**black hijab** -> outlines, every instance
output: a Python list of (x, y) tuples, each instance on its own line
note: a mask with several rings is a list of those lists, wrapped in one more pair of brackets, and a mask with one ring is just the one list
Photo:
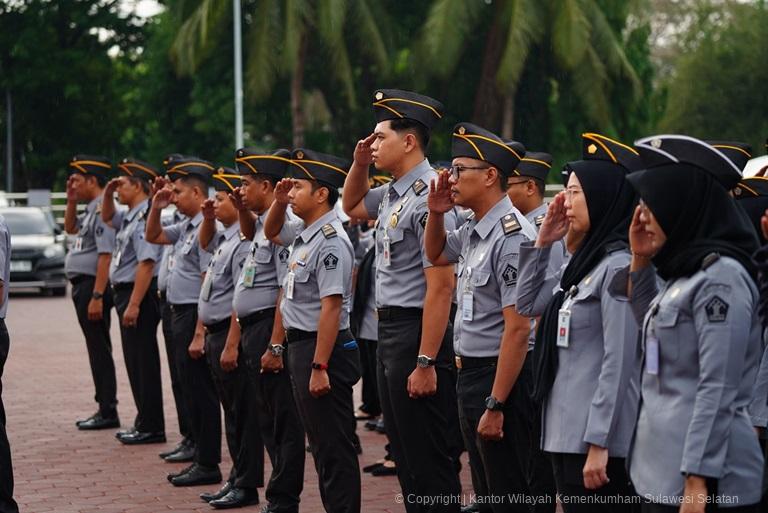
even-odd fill
[(590, 229), (564, 271), (560, 284), (561, 290), (554, 295), (548, 304), (539, 322), (534, 350), (534, 364), (535, 370), (533, 398), (539, 405), (546, 399), (554, 382), (558, 366), (557, 332), (558, 314), (565, 298), (565, 293), (589, 274), (610, 251), (627, 247), (627, 235), (635, 202), (635, 192), (626, 180), (627, 169), (611, 162), (596, 160), (583, 160), (566, 164), (567, 170), (576, 174), (584, 194), (588, 210)]
[(692, 275), (700, 269), (704, 258), (711, 253), (732, 257), (743, 265), (752, 277), (756, 278), (756, 267), (750, 258), (758, 248), (757, 237), (744, 211), (737, 206), (734, 200), (720, 184), (706, 171), (690, 164), (678, 163), (657, 167), (631, 174), (628, 179), (651, 210), (667, 237), (667, 241), (652, 260), (660, 277), (665, 280)]

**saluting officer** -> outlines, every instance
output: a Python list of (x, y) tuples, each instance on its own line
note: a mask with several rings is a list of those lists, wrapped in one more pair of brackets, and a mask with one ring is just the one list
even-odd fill
[(274, 189), (277, 183), (286, 176), (291, 154), (288, 150), (281, 149), (269, 154), (247, 148), (237, 150), (235, 160), (243, 185), (231, 195), (239, 209), (241, 233), (250, 241), (246, 260), (235, 284), (233, 306), (241, 332), (241, 351), (248, 384), (247, 393), (239, 400), (250, 408), (249, 431), (259, 429), (271, 461), (273, 470), (265, 491), (267, 512), (297, 513), (304, 480), (305, 438), (285, 362), (285, 334), (279, 310), (280, 285), (287, 271), (289, 249), (275, 244), (264, 235), (264, 222), (274, 200)]
[[(157, 170), (146, 162), (125, 158), (118, 166), (120, 177), (110, 181), (104, 190), (101, 218), (117, 230), (115, 247), (110, 264), (110, 278), (115, 305), (121, 325), (121, 337), (124, 358), (137, 413), (133, 426), (127, 430), (118, 432), (117, 437), (124, 444), (162, 443), (166, 442), (163, 409), (157, 330), (160, 316), (157, 294), (157, 264), (161, 255), (161, 248), (144, 240), (144, 229), (148, 208), (150, 184), (158, 175)], [(128, 207), (128, 212), (116, 212), (113, 196), (116, 190), (120, 202)]]
[[(453, 164), (449, 173), (444, 172), (431, 183), (428, 204), (430, 209), (425, 236), (426, 255), (435, 265), (458, 264), (457, 311), (454, 323), (454, 351), (458, 371), (457, 394), (464, 443), (471, 455), (472, 475), (480, 480), (479, 487), (491, 496), (503, 499), (487, 501), (494, 512), (529, 512), (527, 502), (510, 500), (514, 493), (527, 494), (530, 444), (530, 404), (531, 368), (527, 358), (530, 321), (515, 310), (519, 247), (522, 242), (536, 240), (536, 230), (506, 195), (507, 181), (525, 153), (523, 145), (513, 141), (503, 141), (493, 133), (471, 123), (460, 123), (454, 128), (452, 143)], [(443, 217), (455, 204), (471, 209), (474, 215), (461, 227), (446, 233)]]
[[(737, 207), (723, 184), (739, 178), (741, 172), (724, 154), (701, 141), (685, 136), (669, 135), (645, 138), (636, 142), (646, 170), (628, 176), (643, 202), (636, 208), (629, 234), (632, 251), (629, 298), (638, 318), (643, 320), (643, 362), (641, 402), (630, 462), (630, 474), (638, 493), (647, 499), (643, 512), (759, 511), (764, 460), (748, 412), (762, 347), (762, 326), (757, 311), (759, 296), (755, 281), (758, 272), (751, 258), (759, 243), (751, 227), (741, 223)], [(666, 282), (659, 291), (657, 276)]]
[[(542, 449), (549, 453), (558, 492), (576, 498), (562, 504), (565, 513), (605, 511), (612, 513), (630, 510), (632, 494), (625, 466), (637, 411), (639, 371), (637, 357), (637, 325), (625, 297), (613, 293), (610, 287), (619, 269), (630, 261), (627, 232), (636, 196), (625, 177), (628, 170), (642, 166), (635, 149), (599, 134), (583, 134), (583, 159), (565, 164), (569, 174), (567, 190), (554, 197), (534, 244), (521, 244), (517, 307), (522, 314), (541, 315), (534, 351), (535, 374), (533, 398), (542, 406)], [(552, 242), (563, 239), (572, 257), (565, 268), (555, 276), (547, 276)]]
[[(176, 246), (167, 289), (167, 300), (171, 304), (174, 341), (177, 345), (176, 362), (187, 406), (192, 434), (196, 447), (193, 463), (180, 473), (173, 473), (168, 476), (173, 486), (191, 486), (220, 483), (221, 477), (219, 466), (221, 455), (221, 416), (219, 403), (210, 371), (204, 357), (204, 328), (197, 314), (197, 305), (201, 290), (203, 276), (211, 256), (199, 247), (198, 230), (203, 218), (201, 206), (207, 195), (214, 168), (211, 164), (197, 157), (171, 156), (167, 173), (173, 184), (173, 191), (167, 189), (165, 178), (158, 178), (146, 226), (146, 239), (155, 243)], [(178, 210), (189, 219), (164, 228), (160, 222), (161, 211), (173, 201)]]
[[(443, 106), (434, 99), (410, 92), (397, 90), (379, 90), (374, 93), (373, 105), (377, 123), (373, 134), (358, 142), (354, 154), (354, 162), (346, 179), (342, 201), (345, 212), (352, 218), (376, 219), (376, 296), (379, 320), (378, 345), (379, 364), (378, 375), (382, 409), (407, 511), (459, 511), (460, 504), (450, 499), (459, 496), (461, 489), (451, 448), (456, 405), (453, 371), (452, 330), (449, 320), (453, 291), (454, 265), (433, 266), (424, 253), (423, 237), (428, 215), (426, 200), (430, 181), (437, 176), (425, 156), (431, 128), (442, 118)], [(372, 162), (377, 169), (390, 172), (394, 180), (385, 186), (369, 189), (368, 168)], [(445, 215), (446, 230), (455, 229), (455, 216)], [(417, 504), (412, 497), (431, 497), (428, 505)]]
[[(67, 181), (67, 200), (64, 225), (66, 233), (76, 236), (66, 256), (65, 270), (72, 286), (72, 298), (79, 323), (85, 339), (95, 388), (95, 399), (100, 409), (89, 418), (75, 422), (80, 430), (115, 428), (120, 425), (117, 413), (116, 380), (110, 333), (110, 312), (113, 305), (112, 295), (108, 285), (110, 261), (115, 242), (115, 231), (101, 219), (101, 206), (104, 187), (109, 179), (108, 175), (113, 166), (107, 157), (77, 155), (69, 163), (70, 175)], [(85, 211), (77, 216), (77, 205), (79, 201), (88, 202)]]
[[(229, 196), (240, 184), (240, 178), (232, 168), (220, 167), (212, 177), (215, 191), (215, 198), (208, 198), (203, 205), (203, 221), (200, 226), (199, 240), (201, 248), (212, 254), (202, 285), (198, 307), (198, 314), (205, 328), (205, 354), (224, 413), (226, 439), (232, 462), (232, 467), (227, 481), (229, 488), (223, 496), (210, 499), (209, 504), (217, 509), (234, 508), (259, 503), (257, 487), (263, 484), (263, 466), (264, 452), (258, 426), (247, 426), (247, 385), (242, 354), (239, 350), (240, 332), (232, 307), (233, 293), (247, 255), (249, 243), (240, 233), (238, 213)], [(224, 226), (217, 230), (217, 220)]]
[[(343, 159), (305, 149), (292, 151), (290, 178), (281, 180), (275, 190), (275, 201), (269, 211), (264, 230), (274, 241), (291, 247), (280, 307), (286, 335), (288, 366), (297, 405), (309, 442), (318, 474), (320, 491), (325, 510), (330, 513), (356, 513), (361, 509), (361, 479), (355, 444), (355, 424), (352, 387), (360, 379), (360, 364), (357, 344), (349, 329), (354, 253), (352, 245), (334, 208), (349, 162)], [(300, 221), (286, 223), (286, 210), (289, 203)]]

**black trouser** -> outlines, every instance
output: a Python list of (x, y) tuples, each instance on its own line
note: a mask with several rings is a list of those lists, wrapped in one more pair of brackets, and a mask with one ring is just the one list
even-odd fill
[(166, 299), (164, 292), (159, 293), (162, 324), (162, 329), (172, 389), (180, 434), (189, 440), (193, 440), (190, 428), (184, 395), (176, 364), (176, 356), (175, 358), (176, 345), (174, 344), (172, 326), (172, 312), (170, 306)]
[(258, 428), (252, 427), (258, 424), (262, 439), (272, 463), (272, 472), (265, 491), (266, 498), (276, 513), (298, 513), (300, 497), (303, 488), (304, 470), (306, 453), (304, 432), (294, 398), (288, 367), (287, 353), (283, 356), (284, 370), (277, 373), (261, 373), (261, 358), (270, 342), (274, 319), (274, 308), (269, 313), (254, 323), (241, 326), (241, 358), (244, 362), (248, 386), (246, 395), (242, 400), (248, 402), (249, 410), (248, 430), (251, 434)]
[(9, 335), (3, 318), (0, 318), (0, 513), (18, 513), (18, 507), (12, 496), (14, 484), (10, 447), (6, 430), (6, 419), (4, 407), (2, 399), (2, 378), (4, 366), (9, 352)]
[(503, 412), (503, 438), (499, 441), (488, 441), (481, 438), (477, 431), (480, 420), (486, 411), (485, 400), (491, 394), (498, 365), (487, 359), (463, 358), (462, 369), (458, 371), (457, 395), (462, 432), (466, 449), (476, 457), (471, 459), (473, 486), (476, 479), (482, 483), (480, 487), (492, 500), (480, 500), (480, 494), (475, 490), (480, 504), (489, 504), (492, 512), (529, 512), (530, 508), (521, 497), (529, 494), (528, 477), (530, 442), (530, 429), (529, 420), (531, 409), (530, 395), (531, 381), (531, 367), (526, 357), (518, 378), (505, 402)]
[[(638, 510), (638, 504), (632, 504), (634, 493), (626, 471), (624, 458), (613, 458), (609, 457), (606, 472), (611, 481), (595, 491), (584, 488), (583, 471), (587, 454), (547, 453), (551, 461), (558, 493), (562, 496), (568, 496), (571, 501), (567, 503), (563, 502), (562, 506), (564, 513), (590, 513), (594, 512), (615, 513), (634, 512)], [(590, 499), (601, 495), (603, 498), (623, 496), (625, 501)], [(583, 499), (570, 499), (572, 497), (578, 497)]]
[(131, 389), (137, 410), (134, 426), (139, 432), (164, 432), (164, 423), (160, 364), (157, 336), (157, 328), (160, 317), (159, 307), (156, 292), (156, 281), (153, 279), (139, 307), (139, 313), (135, 327), (123, 327), (122, 319), (129, 302), (133, 285), (122, 284), (113, 288), (115, 304), (119, 319), (124, 359)]
[(310, 395), (309, 385), (316, 343), (316, 338), (289, 337), (287, 351), (289, 370), (299, 413), (308, 438), (315, 464), (321, 497), (325, 510), (329, 513), (359, 513), (361, 506), (361, 479), (354, 439), (356, 423), (354, 413), (352, 387), (360, 378), (359, 352), (357, 348), (345, 349), (342, 344), (353, 339), (350, 332), (346, 330), (340, 333), (328, 363), (328, 373), (331, 389), (327, 394), (317, 398)]
[(362, 383), (362, 402), (360, 410), (369, 415), (373, 416), (377, 416), (381, 414), (381, 410), (378, 391), (376, 374), (377, 366), (376, 358), (377, 344), (376, 340), (358, 338), (361, 359)]
[(177, 370), (181, 383), (186, 404), (192, 437), (196, 444), (195, 462), (202, 466), (211, 467), (217, 466), (221, 460), (221, 409), (216, 391), (206, 358), (193, 359), (189, 354), (188, 348), (194, 337), (198, 317), (196, 304), (176, 305), (172, 304), (172, 326)]
[[(531, 405), (532, 411), (530, 419), (531, 429), (531, 439), (529, 475), (530, 492), (533, 497), (549, 497), (550, 501), (540, 500), (536, 504), (533, 510), (537, 513), (556, 513), (556, 503), (555, 499), (557, 490), (551, 462), (548, 456), (541, 448), (542, 411), (540, 406), (536, 406), (532, 401)], [(529, 351), (528, 358), (532, 357), (533, 353)]]
[(454, 455), (457, 431), (457, 408), (452, 350), (452, 330), (449, 322), (437, 359), (437, 393), (427, 398), (411, 399), (407, 391), (408, 378), (415, 368), (420, 344), (422, 317), (420, 309), (379, 309), (378, 376), (379, 391), (386, 429), (404, 498), (407, 512), (458, 512), (460, 508), (459, 496), (461, 491)]
[(227, 327), (216, 332), (206, 334), (205, 348), (207, 361), (224, 414), (225, 434), (228, 448), (232, 461), (232, 467), (228, 479), (235, 487), (254, 490), (264, 485), (264, 449), (258, 424), (248, 425), (249, 417), (255, 416), (248, 411), (253, 401), (249, 394), (243, 353), (238, 354), (238, 366), (230, 371), (222, 370), (220, 359), (225, 346), (229, 327), (227, 323)]
[(95, 388), (95, 400), (98, 404), (100, 413), (105, 417), (110, 418), (116, 416), (117, 400), (117, 390), (115, 368), (112, 356), (112, 346), (110, 334), (111, 312), (113, 305), (112, 293), (108, 287), (104, 292), (102, 315), (102, 320), (91, 321), (88, 317), (88, 305), (91, 300), (95, 280), (95, 276), (81, 275), (71, 279), (72, 289), (72, 297), (78, 321), (85, 338), (90, 366)]
[[(707, 491), (710, 499), (705, 507), (705, 513), (712, 513), (718, 512), (729, 513), (764, 513), (766, 510), (762, 508), (761, 503), (745, 506), (729, 507), (722, 507), (717, 503), (715, 499), (718, 494), (718, 479), (706, 479)], [(639, 509), (642, 513), (678, 513), (680, 509), (680, 505), (670, 505), (656, 504), (649, 502), (644, 502)]]

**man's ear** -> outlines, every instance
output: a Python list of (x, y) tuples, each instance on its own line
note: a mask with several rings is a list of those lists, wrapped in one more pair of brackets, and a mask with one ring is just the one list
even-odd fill
[(321, 204), (327, 202), (328, 194), (329, 196), (329, 190), (327, 187), (321, 186), (323, 187), (318, 187), (314, 194), (316, 194), (316, 198), (317, 203)]
[(403, 140), (405, 144), (405, 149), (406, 153), (410, 152), (414, 150), (418, 147), (418, 142), (414, 133), (407, 131), (403, 137)]
[(487, 186), (489, 187), (495, 184), (496, 180), (506, 180), (508, 179), (502, 176), (497, 168), (491, 165), (487, 171), (486, 187)]

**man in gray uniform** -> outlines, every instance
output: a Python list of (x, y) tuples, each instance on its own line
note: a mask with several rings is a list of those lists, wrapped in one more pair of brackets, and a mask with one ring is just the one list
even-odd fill
[[(344, 211), (352, 218), (377, 219), (376, 234), (377, 259), (376, 294), (379, 319), (378, 346), (379, 363), (378, 376), (382, 410), (404, 498), (429, 497), (427, 506), (406, 499), (406, 511), (459, 511), (460, 503), (450, 499), (459, 496), (461, 489), (456, 469), (458, 464), (451, 455), (451, 422), (455, 417), (456, 405), (453, 371), (452, 330), (449, 321), (454, 279), (454, 265), (433, 266), (424, 255), (422, 240), (428, 214), (426, 200), (430, 181), (437, 176), (425, 156), (431, 127), (442, 117), (443, 106), (434, 99), (406, 91), (380, 89), (374, 93), (374, 107), (377, 123), (374, 133), (357, 143), (355, 161), (345, 181), (343, 200)], [(390, 184), (369, 190), (368, 167), (372, 161), (379, 170), (389, 171), (395, 179)], [(456, 221), (452, 213), (445, 216), (446, 229), (453, 230)]]
[[(111, 163), (106, 157), (78, 155), (69, 162), (70, 174), (67, 183), (67, 200), (64, 225), (67, 233), (76, 236), (66, 257), (65, 270), (72, 287), (72, 298), (79, 324), (85, 338), (95, 389), (95, 399), (100, 409), (89, 418), (75, 422), (80, 430), (115, 428), (120, 425), (117, 413), (116, 380), (110, 333), (110, 312), (114, 302), (108, 286), (110, 260), (115, 241), (115, 231), (102, 220), (100, 215), (103, 190), (112, 167)], [(77, 205), (79, 201), (87, 202), (86, 210), (77, 216)]]
[[(123, 353), (130, 384), (137, 410), (137, 415), (132, 428), (117, 433), (117, 437), (123, 444), (165, 443), (165, 439), (159, 354), (157, 343), (157, 327), (160, 315), (156, 287), (157, 262), (160, 258), (160, 247), (144, 240), (144, 227), (151, 181), (157, 177), (157, 171), (147, 163), (131, 159), (123, 159), (118, 166), (120, 177), (109, 182), (104, 191), (101, 216), (104, 221), (117, 230), (116, 242), (110, 265), (110, 279), (116, 308), (120, 322)], [(113, 195), (116, 189), (120, 203), (128, 207), (128, 212), (116, 212)]]
[(286, 273), (289, 249), (272, 243), (264, 234), (264, 221), (274, 200), (274, 189), (279, 180), (285, 177), (290, 161), (291, 152), (281, 149), (270, 155), (244, 147), (236, 152), (236, 164), (243, 185), (232, 195), (239, 206), (240, 228), (244, 236), (251, 241), (246, 262), (235, 286), (233, 305), (241, 332), (241, 348), (248, 384), (247, 395), (241, 399), (253, 413), (249, 419), (249, 429), (259, 429), (270, 458), (273, 470), (265, 491), (267, 502), (266, 512), (297, 513), (303, 485), (305, 456), (304, 434), (284, 359), (285, 335), (280, 314), (277, 309), (281, 290), (280, 285)]
[[(276, 186), (275, 199), (265, 223), (265, 233), (282, 245), (292, 245), (280, 306), (286, 333), (288, 367), (298, 408), (314, 457), (324, 509), (330, 513), (358, 513), (361, 506), (361, 480), (355, 445), (355, 424), (352, 387), (360, 378), (359, 351), (349, 328), (349, 321), (354, 253), (352, 245), (334, 209), (349, 161), (304, 149), (299, 149), (292, 152), (291, 179), (284, 179)], [(286, 223), (286, 210), (289, 202), (301, 222)]]
[[(248, 426), (249, 404), (246, 389), (247, 385), (242, 355), (239, 350), (240, 332), (232, 307), (234, 289), (248, 254), (249, 242), (240, 233), (237, 210), (229, 196), (240, 184), (240, 178), (232, 168), (219, 167), (213, 177), (215, 198), (206, 200), (203, 206), (204, 219), (200, 227), (199, 240), (201, 248), (213, 255), (210, 261), (203, 281), (198, 304), (198, 315), (205, 328), (205, 354), (223, 410), (227, 444), (232, 460), (232, 467), (227, 481), (228, 489), (224, 495), (208, 501), (211, 506), (218, 509), (242, 507), (259, 502), (257, 487), (263, 485), (263, 468), (264, 452), (258, 426)], [(224, 226), (217, 230), (217, 220)]]
[(10, 278), (10, 267), (11, 243), (10, 234), (4, 218), (0, 214), (0, 513), (18, 513), (18, 507), (13, 497), (13, 489), (14, 485), (10, 447), (7, 436), (5, 411), (2, 400), (2, 376), (9, 349), (9, 337), (5, 322), (8, 299), (8, 285)]
[[(431, 184), (428, 202), (430, 210), (425, 236), (425, 247), (429, 258), (435, 265), (458, 264), (457, 311), (454, 323), (454, 348), (458, 371), (457, 392), (462, 431), (473, 469), (472, 477), (481, 480), (479, 488), (485, 490), (495, 500), (486, 501), (494, 512), (529, 512), (528, 504), (509, 499), (516, 493), (527, 493), (530, 441), (530, 412), (531, 363), (526, 358), (530, 328), (530, 321), (515, 310), (519, 243), (536, 239), (536, 231), (505, 194), (508, 178), (526, 152), (520, 143), (503, 141), (493, 133), (470, 123), (461, 123), (454, 127), (452, 145), (453, 164), (450, 174), (444, 172)], [(442, 217), (454, 208), (455, 203), (472, 210), (474, 215), (462, 227), (446, 233)]]
[[(199, 247), (198, 230), (202, 220), (201, 205), (208, 195), (208, 189), (214, 168), (210, 163), (196, 157), (172, 155), (167, 165), (167, 175), (173, 182), (173, 190), (165, 189), (166, 180), (159, 177), (146, 225), (146, 239), (156, 244), (175, 245), (174, 258), (168, 283), (167, 298), (172, 310), (172, 325), (177, 371), (181, 379), (182, 393), (186, 402), (192, 434), (196, 447), (193, 463), (180, 473), (172, 473), (168, 477), (173, 486), (194, 486), (221, 482), (219, 466), (221, 455), (221, 412), (217, 395), (204, 354), (204, 328), (197, 314), (197, 306), (202, 284), (202, 278), (211, 256)], [(161, 222), (161, 210), (170, 205), (172, 199), (178, 211), (189, 217), (185, 221), (164, 228)]]

